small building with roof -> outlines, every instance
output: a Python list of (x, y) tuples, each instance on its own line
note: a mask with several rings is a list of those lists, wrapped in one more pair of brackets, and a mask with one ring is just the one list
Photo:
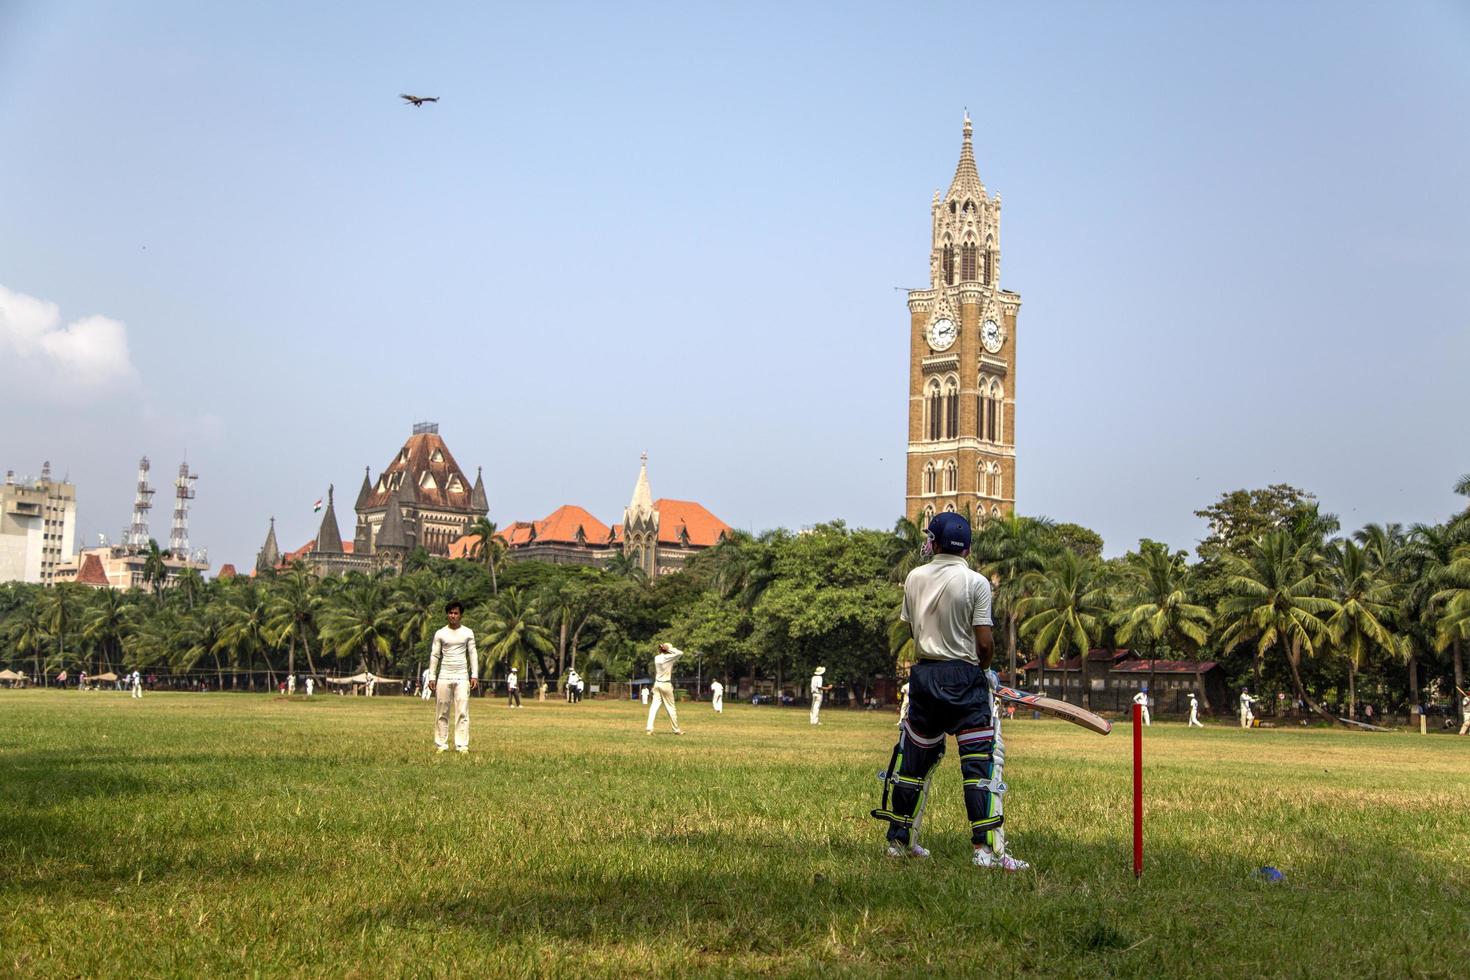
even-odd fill
[[(1167, 714), (1188, 712), (1187, 698), (1191, 691), (1202, 698), (1201, 709), (1207, 703), (1214, 711), (1229, 710), (1230, 695), (1223, 669), (1217, 661), (1149, 658), (1131, 650), (1092, 649), (1087, 657), (1087, 681), (1093, 710), (1127, 710), (1135, 694), (1145, 690), (1152, 696), (1156, 712)], [(1032, 659), (1021, 668), (1024, 674), (1023, 683), (1048, 696), (1080, 703), (1082, 691), (1082, 659), (1074, 656), (1044, 667), (1040, 658)]]

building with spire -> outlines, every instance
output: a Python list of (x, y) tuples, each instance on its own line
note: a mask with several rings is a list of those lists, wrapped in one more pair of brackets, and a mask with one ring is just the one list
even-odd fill
[[(316, 537), (297, 550), (278, 555), (272, 569), (301, 559), (319, 575), (338, 575), (350, 571), (372, 572), (386, 568), (401, 568), (408, 555), (421, 546), (431, 555), (449, 557), (450, 547), (476, 520), (489, 514), (488, 499), (481, 469), (471, 485), (433, 423), (418, 423), (405, 443), (374, 480), (367, 467), (354, 506), (356, 519), (353, 540), (344, 542), (335, 510), (334, 487), (329, 486), (325, 509)], [(274, 544), (274, 523), (267, 541)]]
[(923, 523), (940, 511), (968, 512), (975, 521), (1011, 513), (1015, 506), (1016, 466), (1017, 315), (1022, 301), (1018, 293), (1000, 288), (1000, 194), (989, 195), (980, 178), (974, 157), (972, 124), (967, 112), (964, 119), (961, 152), (952, 183), (942, 198), (936, 190), (931, 203), (930, 286), (907, 293), (910, 316), (910, 369), (905, 514)]
[[(647, 471), (647, 456), (645, 452), (630, 501), (624, 509), (622, 523), (605, 524), (579, 505), (562, 505), (539, 521), (517, 521), (497, 531), (497, 537), (504, 543), (508, 560), (537, 560), (561, 564), (583, 564), (606, 568), (620, 554), (651, 578), (678, 570), (690, 557), (721, 542), (733, 532), (730, 527), (697, 502), (665, 498), (653, 499)], [(450, 557), (470, 557), (478, 540), (465, 535), (451, 546)]]

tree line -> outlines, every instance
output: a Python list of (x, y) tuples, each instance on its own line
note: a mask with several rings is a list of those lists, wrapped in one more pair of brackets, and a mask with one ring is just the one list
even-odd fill
[[(778, 688), (820, 663), (859, 694), (913, 658), (908, 628), (898, 618), (903, 577), (921, 561), (922, 527), (903, 518), (890, 530), (851, 529), (838, 520), (798, 532), (735, 533), (676, 572), (650, 580), (620, 556), (605, 568), (508, 560), (492, 522), (481, 520), (471, 531), (479, 543), (467, 559), (446, 560), (415, 552), (401, 574), (318, 576), (303, 564), (251, 577), (208, 580), (187, 570), (165, 587), (164, 553), (151, 546), (142, 591), (10, 583), (0, 587), (0, 663), (28, 674), (53, 676), (58, 670), (208, 672), (223, 686), (274, 685), (287, 674), (368, 670), (381, 676), (412, 676), (423, 668), (446, 601), (462, 600), (486, 670), (518, 669), (531, 683), (557, 683), (571, 667), (616, 680), (642, 675), (656, 643), (668, 640), (699, 654), (705, 676), (770, 678)], [(1231, 684), (1286, 692), (1319, 713), (1333, 702), (1352, 712), (1368, 697), (1391, 706), (1417, 705), (1464, 687), (1464, 646), (1470, 638), (1470, 516), (1460, 512), (1435, 525), (1369, 524), (1349, 534), (1303, 490), (1277, 485), (1227, 493), (1198, 513), (1211, 529), (1192, 555), (1147, 538), (1120, 558), (1103, 559), (1101, 537), (1078, 525), (1021, 515), (989, 520), (977, 527), (970, 562), (994, 582), (998, 667), (1013, 676), (1019, 663), (1038, 656), (1043, 671), (1091, 649), (1132, 649), (1153, 660), (1215, 658)], [(1081, 698), (1091, 698), (1084, 655)], [(1456, 488), (1470, 497), (1470, 477)]]

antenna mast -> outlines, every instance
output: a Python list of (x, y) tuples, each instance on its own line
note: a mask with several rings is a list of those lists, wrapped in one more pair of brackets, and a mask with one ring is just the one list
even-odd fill
[(143, 456), (139, 461), (136, 492), (132, 523), (124, 538), (124, 544), (131, 548), (143, 549), (147, 547), (150, 536), (149, 532), (148, 515), (151, 508), (151, 499), (155, 491), (151, 487), (148, 482), (150, 463), (147, 456)]
[(195, 498), (194, 484), (197, 480), (197, 474), (190, 473), (187, 461), (180, 465), (178, 478), (174, 481), (176, 502), (173, 517), (169, 549), (176, 558), (189, 559), (188, 510), (190, 501)]

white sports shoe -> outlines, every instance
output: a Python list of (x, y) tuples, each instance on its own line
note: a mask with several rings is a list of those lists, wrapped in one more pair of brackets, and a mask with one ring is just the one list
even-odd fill
[(928, 850), (917, 844), (910, 844), (906, 845), (896, 841), (889, 841), (885, 856), (892, 858), (902, 858), (911, 857), (917, 859), (926, 859), (931, 855)]
[(991, 868), (999, 868), (1007, 872), (1016, 872), (1026, 870), (1030, 867), (1029, 863), (1014, 857), (1007, 853), (996, 854), (989, 848), (975, 848), (973, 854), (972, 862), (978, 867)]

